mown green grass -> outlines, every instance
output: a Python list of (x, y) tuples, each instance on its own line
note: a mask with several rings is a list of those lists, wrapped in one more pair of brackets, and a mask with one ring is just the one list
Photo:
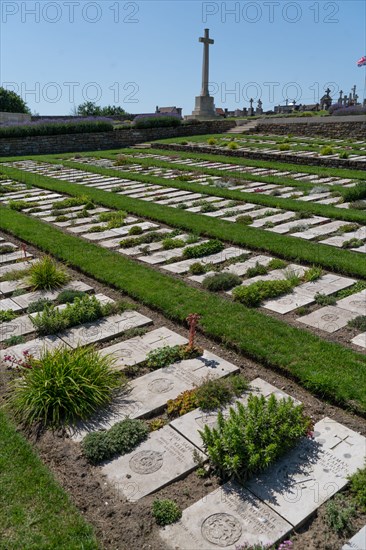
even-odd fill
[(200, 328), (209, 337), (267, 366), (281, 371), (299, 381), (303, 386), (321, 397), (361, 413), (366, 413), (366, 357), (340, 345), (323, 340), (307, 331), (298, 329), (276, 319), (223, 298), (189, 286), (180, 279), (164, 274), (116, 253), (67, 234), (45, 223), (0, 206), (0, 228), (44, 250), (99, 281), (118, 289), (144, 304), (163, 313), (166, 317), (183, 324), (189, 313), (196, 312), (201, 315)]
[(56, 482), (50, 472), (38, 457), (30, 445), (16, 429), (10, 420), (0, 411), (0, 528), (0, 550), (48, 550), (52, 549), (63, 550), (96, 550), (99, 546), (91, 528), (72, 504), (66, 494)]
[[(46, 161), (55, 164), (61, 164), (67, 167), (107, 176), (112, 176), (135, 181), (175, 188), (227, 199), (243, 201), (255, 204), (299, 212), (308, 214), (361, 223), (366, 223), (366, 215), (362, 210), (342, 209), (329, 205), (324, 205), (310, 202), (306, 202), (274, 196), (224, 189), (213, 186), (183, 182), (177, 179), (171, 180), (166, 179), (149, 175), (145, 175), (100, 167), (88, 165), (57, 159), (42, 157), (42, 161)], [(8, 170), (0, 165), (0, 170)], [(218, 170), (218, 175), (223, 175)]]
[(362, 254), (329, 246), (311, 242), (295, 237), (281, 235), (267, 231), (197, 214), (166, 206), (131, 198), (124, 195), (120, 195), (90, 187), (21, 171), (16, 169), (3, 167), (0, 171), (21, 182), (74, 196), (88, 197), (97, 203), (106, 207), (118, 209), (200, 235), (220, 239), (236, 245), (247, 246), (253, 249), (269, 252), (285, 259), (300, 261), (310, 264), (316, 264), (328, 269), (341, 273), (359, 277), (366, 278), (366, 263)]

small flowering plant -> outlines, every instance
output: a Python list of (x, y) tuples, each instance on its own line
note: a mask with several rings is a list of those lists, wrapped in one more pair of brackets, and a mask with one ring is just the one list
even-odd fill
[(33, 357), (28, 350), (24, 350), (22, 354), (22, 358), (20, 359), (15, 356), (9, 355), (4, 355), (4, 362), (8, 364), (9, 368), (14, 369), (21, 370), (25, 369), (27, 370), (31, 369), (35, 366), (35, 362)]

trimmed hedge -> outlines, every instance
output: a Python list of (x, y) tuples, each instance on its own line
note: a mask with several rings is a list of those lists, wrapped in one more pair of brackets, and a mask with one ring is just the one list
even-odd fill
[(88, 122), (79, 122), (57, 123), (24, 125), (4, 127), (0, 127), (0, 138), (13, 138), (37, 136), (45, 136), (67, 134), (95, 133), (104, 132), (112, 132), (114, 128), (112, 122), (100, 121), (90, 121)]

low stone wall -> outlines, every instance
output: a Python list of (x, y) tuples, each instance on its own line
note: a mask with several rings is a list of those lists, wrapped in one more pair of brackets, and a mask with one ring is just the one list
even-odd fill
[(127, 129), (116, 130), (112, 132), (56, 135), (52, 136), (36, 136), (20, 138), (0, 138), (0, 156), (17, 156), (74, 152), (114, 149), (118, 149), (145, 142), (162, 139), (224, 132), (235, 126), (235, 122), (223, 120), (205, 122), (195, 125), (184, 125), (173, 128)]
[(188, 146), (161, 144), (154, 145), (156, 149), (181, 151), (189, 153), (217, 154), (222, 156), (246, 158), (254, 160), (258, 160), (276, 162), (281, 162), (289, 164), (307, 165), (311, 165), (336, 168), (346, 168), (356, 170), (365, 170), (364, 164), (354, 162), (348, 159), (330, 159), (326, 157), (317, 157), (313, 158), (296, 156), (295, 154), (291, 155), (266, 153), (258, 151), (242, 151), (221, 149), (213, 147), (192, 145)]
[(366, 116), (361, 115), (353, 116), (339, 117), (335, 116), (320, 118), (315, 117), (311, 118), (307, 118), (259, 120), (257, 126), (251, 132), (255, 133), (285, 135), (292, 134), (297, 136), (310, 137), (318, 136), (323, 137), (328, 137), (334, 139), (341, 139), (345, 138), (358, 139), (366, 139)]
[(26, 124), (30, 122), (31, 120), (31, 115), (19, 113), (1, 112), (0, 113), (0, 125), (4, 124), (15, 123), (22, 123)]

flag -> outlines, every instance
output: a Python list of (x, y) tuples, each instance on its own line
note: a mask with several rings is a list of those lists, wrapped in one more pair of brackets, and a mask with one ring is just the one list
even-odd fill
[(366, 66), (366, 56), (362, 56), (358, 61), (357, 63), (358, 67)]

